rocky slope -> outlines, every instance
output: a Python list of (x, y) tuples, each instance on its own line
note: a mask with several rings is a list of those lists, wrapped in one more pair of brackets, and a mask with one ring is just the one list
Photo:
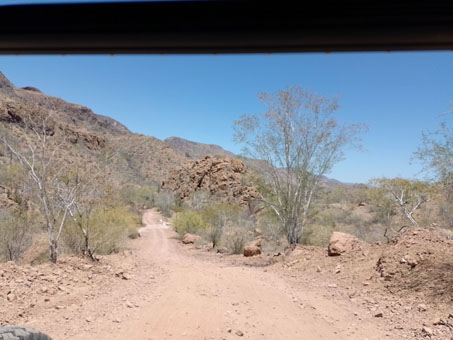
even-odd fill
[[(34, 87), (16, 88), (0, 71), (0, 126), (19, 147), (24, 146), (24, 140), (25, 136), (24, 127), (27, 121), (35, 120), (39, 122), (42, 117), (47, 119), (46, 127), (50, 143), (57, 145), (66, 140), (58, 149), (59, 156), (69, 163), (79, 164), (102, 163), (107, 166), (112, 181), (120, 183), (160, 183), (172, 169), (184, 162), (185, 158), (177, 153), (162, 141), (156, 138), (133, 133), (120, 123), (115, 120), (105, 116), (95, 114), (91, 109), (81, 105), (69, 103), (61, 99), (47, 95)], [(0, 164), (8, 161), (9, 157), (5, 149), (0, 149)]]
[(204, 157), (208, 155), (221, 155), (229, 157), (236, 157), (232, 152), (228, 151), (217, 145), (200, 143), (192, 141), (178, 137), (169, 137), (164, 140), (169, 146), (180, 154), (186, 157), (191, 159), (195, 159)]

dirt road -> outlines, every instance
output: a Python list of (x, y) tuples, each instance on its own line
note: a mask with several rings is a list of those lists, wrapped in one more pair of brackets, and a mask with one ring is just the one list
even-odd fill
[(303, 287), (296, 289), (292, 287), (270, 269), (221, 265), (217, 262), (204, 260), (193, 256), (178, 243), (174, 233), (155, 211), (147, 211), (143, 217), (144, 227), (141, 231), (142, 237), (136, 242), (132, 257), (136, 265), (133, 278), (129, 280), (119, 280), (117, 284), (109, 286), (105, 291), (85, 297), (90, 301), (66, 310), (62, 319), (58, 319), (62, 312), (54, 311), (54, 320), (50, 315), (29, 324), (48, 332), (55, 340), (72, 339), (146, 340), (181, 339), (307, 339), (392, 339), (392, 335), (383, 333), (376, 322), (363, 322), (359, 324), (342, 304), (320, 293), (304, 292)]

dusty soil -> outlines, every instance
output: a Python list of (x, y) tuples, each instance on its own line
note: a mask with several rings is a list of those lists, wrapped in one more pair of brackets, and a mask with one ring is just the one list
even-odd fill
[[(445, 285), (440, 304), (433, 304), (429, 294), (419, 294), (406, 298), (408, 290), (391, 291), (392, 286), (376, 268), (376, 264), (389, 248), (380, 246), (368, 246), (360, 256), (327, 257), (324, 249), (306, 247), (297, 249), (289, 256), (262, 256), (250, 259), (213, 253), (190, 246), (182, 246), (172, 231), (156, 211), (147, 211), (143, 217), (142, 238), (130, 242), (130, 249), (122, 254), (106, 257), (94, 265), (77, 258), (65, 258), (59, 265), (17, 266), (11, 263), (0, 266), (0, 324), (19, 324), (34, 327), (51, 335), (54, 340), (73, 339), (156, 339), (353, 339), (450, 339), (453, 335), (450, 325), (453, 321), (452, 301), (448, 299), (452, 288)], [(446, 242), (444, 252), (452, 249)], [(387, 258), (398, 255), (390, 252)], [(440, 282), (444, 285), (449, 276)]]

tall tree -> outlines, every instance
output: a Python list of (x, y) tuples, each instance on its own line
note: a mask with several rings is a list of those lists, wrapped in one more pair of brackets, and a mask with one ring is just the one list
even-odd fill
[(265, 175), (265, 180), (270, 189), (269, 194), (262, 199), (276, 214), (290, 244), (298, 243), (306, 225), (314, 196), (318, 189), (323, 176), (329, 172), (335, 164), (343, 159), (345, 146), (358, 144), (360, 133), (364, 130), (364, 126), (360, 124), (345, 126), (340, 125), (334, 117), (334, 113), (339, 107), (338, 100), (317, 95), (310, 91), (296, 86), (273, 93), (262, 93), (259, 97), (268, 109), (265, 113), (253, 115), (246, 114), (235, 122), (235, 140), (242, 145), (244, 155), (253, 158), (264, 160), (263, 171)]

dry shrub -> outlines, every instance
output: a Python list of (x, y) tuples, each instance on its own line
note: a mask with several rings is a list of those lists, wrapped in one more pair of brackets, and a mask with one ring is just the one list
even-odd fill
[(229, 227), (225, 232), (222, 238), (222, 244), (233, 254), (242, 254), (244, 248), (249, 238), (247, 231), (243, 228), (237, 227)]
[(176, 201), (175, 195), (172, 191), (166, 190), (161, 190), (161, 191), (155, 194), (154, 197), (153, 202), (154, 200), (154, 206), (158, 208), (164, 216), (170, 217), (177, 206)]
[(209, 191), (205, 190), (197, 190), (190, 194), (184, 201), (184, 207), (188, 209), (195, 210), (199, 211), (206, 208), (212, 201), (211, 193)]
[(155, 203), (154, 200), (157, 194), (157, 186), (140, 186), (128, 185), (123, 188), (121, 192), (122, 199), (128, 204), (135, 207), (143, 208), (147, 209), (153, 207)]
[(25, 212), (19, 211), (8, 211), (5, 209), (0, 209), (0, 261), (15, 261), (21, 258), (23, 254), (30, 246), (32, 242), (32, 230)]
[(236, 206), (229, 204), (222, 203), (218, 203), (207, 207), (201, 212), (203, 219), (209, 226), (204, 234), (204, 236), (208, 241), (212, 242), (213, 247), (215, 247), (220, 243), (223, 233), (224, 228), (228, 225), (233, 225), (237, 224), (240, 214), (240, 208)]

